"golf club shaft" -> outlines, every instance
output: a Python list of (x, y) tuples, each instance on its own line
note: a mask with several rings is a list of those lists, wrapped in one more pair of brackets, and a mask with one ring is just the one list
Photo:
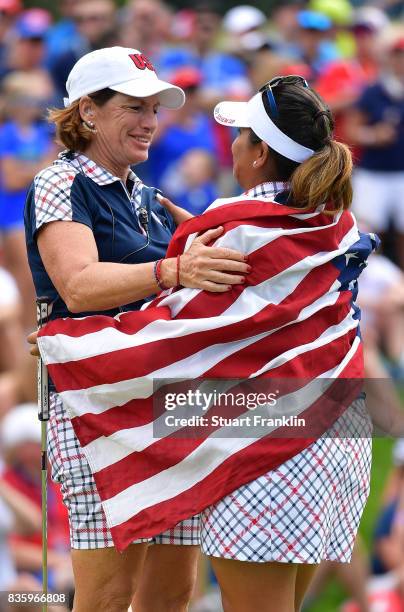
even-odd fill
[[(48, 575), (47, 552), (47, 422), (49, 418), (49, 401), (48, 374), (46, 366), (40, 356), (38, 359), (38, 416), (41, 423), (41, 485), (42, 519), (42, 579), (43, 583), (42, 588), (46, 600), (48, 590)], [(39, 330), (48, 320), (51, 310), (51, 301), (47, 298), (37, 298), (37, 326)], [(45, 600), (42, 607), (43, 612), (47, 612), (48, 606)]]

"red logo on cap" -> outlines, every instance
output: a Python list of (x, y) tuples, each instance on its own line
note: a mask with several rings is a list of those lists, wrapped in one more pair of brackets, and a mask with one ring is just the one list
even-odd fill
[(138, 69), (143, 70), (148, 69), (152, 71), (156, 71), (153, 65), (147, 57), (142, 54), (130, 54), (129, 56), (132, 60)]

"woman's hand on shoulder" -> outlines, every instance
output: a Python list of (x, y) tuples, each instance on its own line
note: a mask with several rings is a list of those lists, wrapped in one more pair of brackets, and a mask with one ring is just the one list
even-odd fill
[[(221, 247), (207, 246), (224, 232), (223, 226), (214, 229), (208, 230), (195, 239), (188, 251), (180, 257), (179, 281), (182, 286), (190, 288), (195, 288), (213, 292), (227, 292), (232, 286), (245, 283), (245, 275), (249, 273), (251, 269), (247, 262), (247, 256), (235, 250)], [(169, 286), (173, 286), (172, 277), (176, 272), (176, 258), (163, 260), (162, 268), (163, 282)], [(163, 279), (166, 274), (167, 282)]]

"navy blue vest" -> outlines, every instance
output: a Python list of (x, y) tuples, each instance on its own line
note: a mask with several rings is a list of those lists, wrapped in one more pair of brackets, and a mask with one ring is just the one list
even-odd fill
[[(175, 227), (172, 217), (159, 203), (156, 198), (157, 190), (153, 188), (143, 187), (140, 205), (147, 210), (149, 234), (149, 243), (146, 247), (147, 238), (143, 232), (127, 192), (122, 182), (118, 181), (103, 185), (98, 184), (83, 173), (79, 173), (74, 177), (70, 194), (72, 214), (72, 220), (87, 225), (92, 229), (97, 246), (100, 261), (133, 264), (156, 261), (164, 256)], [(93, 314), (89, 312), (71, 314), (56, 290), (43, 265), (38, 249), (36, 239), (35, 182), (30, 187), (27, 197), (24, 216), (28, 257), (37, 296), (48, 296), (53, 302), (52, 318), (72, 316), (77, 317)], [(146, 300), (141, 300), (101, 313), (114, 316), (121, 310), (138, 310)]]

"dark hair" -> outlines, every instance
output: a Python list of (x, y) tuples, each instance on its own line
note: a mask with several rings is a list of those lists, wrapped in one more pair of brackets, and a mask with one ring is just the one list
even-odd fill
[[(79, 99), (66, 108), (62, 109), (50, 109), (48, 112), (48, 121), (55, 124), (56, 128), (56, 141), (70, 150), (75, 151), (83, 151), (91, 140), (92, 136), (91, 132), (86, 129), (83, 124), (79, 109)], [(98, 107), (103, 107), (107, 102), (118, 93), (108, 88), (107, 88), (88, 95)]]
[[(263, 96), (263, 103), (274, 124), (283, 132), (298, 143), (315, 151), (314, 155), (301, 163), (294, 162), (275, 151), (269, 146), (277, 174), (276, 180), (291, 182), (290, 199), (294, 206), (301, 208), (312, 208), (322, 204), (328, 204), (327, 211), (332, 212), (348, 208), (352, 201), (352, 187), (351, 183), (352, 165), (352, 156), (348, 147), (342, 143), (333, 140), (334, 123), (331, 112), (322, 99), (315, 91), (299, 84), (280, 83), (272, 90), (276, 103), (279, 117), (273, 117), (265, 92)], [(250, 140), (252, 144), (256, 144), (262, 140), (251, 129)]]
[(94, 101), (97, 106), (101, 107), (107, 103), (110, 99), (116, 95), (117, 95), (117, 92), (111, 89), (107, 88), (106, 88), (96, 92), (88, 95)]

